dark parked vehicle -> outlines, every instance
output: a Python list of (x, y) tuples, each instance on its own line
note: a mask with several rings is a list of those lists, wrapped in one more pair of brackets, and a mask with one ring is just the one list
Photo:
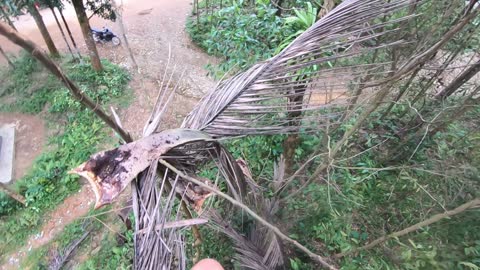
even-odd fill
[(112, 32), (107, 28), (104, 27), (102, 30), (92, 29), (94, 28), (91, 29), (93, 37), (96, 43), (97, 42), (103, 42), (101, 43), (112, 42), (113, 46), (118, 46), (120, 43), (120, 39)]

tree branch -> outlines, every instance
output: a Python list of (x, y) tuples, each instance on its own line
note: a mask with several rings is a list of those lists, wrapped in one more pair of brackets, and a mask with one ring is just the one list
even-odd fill
[(452, 210), (445, 212), (441, 214), (437, 214), (428, 219), (413, 225), (402, 230), (379, 238), (373, 241), (368, 244), (361, 247), (356, 248), (349, 251), (337, 254), (333, 257), (339, 258), (365, 250), (371, 249), (377, 245), (382, 243), (392, 238), (399, 237), (418, 230), (423, 227), (427, 226), (448, 217), (456, 215), (461, 213), (468, 209), (480, 206), (480, 198), (477, 198), (462, 205)]
[(4, 36), (12, 42), (23, 48), (38, 60), (53, 74), (69, 89), (74, 98), (78, 100), (81, 104), (90, 109), (111, 128), (120, 135), (121, 138), (126, 142), (131, 142), (132, 140), (130, 136), (126, 131), (116, 124), (115, 120), (113, 119), (102, 110), (100, 106), (83, 93), (64, 73), (56, 63), (52, 61), (50, 57), (47, 56), (43, 50), (34, 43), (26, 38), (3, 23), (0, 23), (0, 35)]

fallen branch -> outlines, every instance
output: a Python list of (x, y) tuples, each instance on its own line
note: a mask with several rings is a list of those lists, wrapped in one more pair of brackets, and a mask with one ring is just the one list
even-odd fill
[(0, 191), (4, 192), (5, 193), (9, 196), (14, 199), (20, 203), (24, 206), (26, 206), (26, 202), (25, 197), (24, 198), (21, 194), (17, 193), (11, 189), (6, 185), (2, 183), (0, 183)]
[(291, 238), (284, 234), (275, 226), (271, 224), (257, 214), (247, 206), (224, 193), (210, 186), (199, 180), (184, 174), (179, 170), (164, 160), (159, 160), (159, 163), (165, 166), (172, 171), (182, 178), (210, 191), (225, 199), (234, 205), (240, 208), (246, 212), (252, 217), (266, 227), (273, 231), (279, 238), (292, 244), (301, 250), (314, 260), (319, 263), (324, 267), (331, 270), (336, 270), (337, 268), (327, 262), (326, 259), (319, 255), (314, 253), (307, 248)]
[(461, 213), (468, 209), (480, 206), (480, 199), (477, 198), (462, 205), (452, 210), (445, 212), (441, 214), (437, 214), (428, 219), (413, 225), (402, 230), (379, 238), (373, 241), (368, 244), (361, 247), (356, 248), (349, 251), (337, 254), (333, 257), (339, 258), (365, 250), (371, 249), (377, 245), (382, 243), (392, 238), (399, 237), (418, 230), (423, 227), (427, 226), (448, 217), (456, 215)]
[(90, 233), (90, 231), (86, 231), (81, 237), (73, 242), (64, 250), (62, 255), (58, 254), (54, 257), (53, 261), (49, 267), (50, 270), (60, 270), (68, 261), (72, 254), (78, 247), (86, 238)]

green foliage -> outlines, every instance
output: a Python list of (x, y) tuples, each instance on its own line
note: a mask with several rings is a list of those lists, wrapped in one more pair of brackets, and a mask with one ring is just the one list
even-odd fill
[(288, 27), (284, 27), (284, 20), (274, 14), (277, 10), (266, 4), (257, 4), (255, 9), (244, 8), (243, 1), (233, 1), (232, 4), (222, 9), (217, 10), (210, 14), (201, 14), (199, 23), (194, 18), (190, 18), (187, 24), (187, 30), (193, 41), (206, 50), (209, 54), (220, 57), (225, 61), (215, 68), (209, 67), (215, 77), (220, 77), (227, 72), (231, 70), (242, 70), (257, 62), (271, 57), (280, 43), (292, 33)]
[(285, 25), (290, 26), (294, 33), (288, 36), (277, 48), (275, 53), (278, 53), (291, 43), (293, 40), (304, 32), (316, 22), (317, 17), (317, 8), (313, 6), (309, 1), (305, 4), (307, 5), (306, 9), (294, 9), (294, 15), (285, 18)]
[(106, 20), (109, 20), (114, 22), (116, 19), (116, 15), (112, 5), (110, 1), (106, 0), (87, 0), (85, 3), (85, 8), (89, 10), (95, 14), (96, 15)]
[(36, 60), (26, 53), (22, 53), (22, 55), (13, 61), (15, 69), (11, 70), (8, 70), (8, 73), (3, 75), (0, 81), (0, 96), (13, 93), (24, 93), (29, 88), (32, 83), (30, 79), (32, 74), (40, 68), (38, 63)]
[[(26, 64), (19, 69), (28, 71), (25, 77), (17, 74), (18, 70), (12, 70), (12, 74), (5, 74), (14, 80), (18, 78), (26, 83), (20, 89), (12, 88), (12, 96), (17, 100), (7, 106), (2, 106), (2, 110), (17, 111), (29, 113), (37, 113), (44, 110), (45, 105), (49, 105), (45, 117), (50, 121), (49, 128), (60, 132), (49, 140), (47, 150), (40, 155), (34, 163), (33, 167), (26, 176), (16, 182), (21, 193), (25, 196), (27, 203), (27, 208), (21, 208), (13, 201), (2, 195), (0, 201), (0, 242), (4, 243), (0, 248), (0, 253), (3, 254), (21, 244), (38, 226), (44, 213), (58, 204), (70, 194), (79, 188), (78, 177), (67, 174), (68, 170), (72, 169), (98, 150), (99, 146), (105, 143), (105, 125), (95, 117), (93, 113), (83, 107), (69, 95), (67, 90), (58, 82), (44, 73), (31, 58), (23, 57), (15, 62)], [(100, 104), (111, 102), (113, 98), (122, 96), (129, 78), (125, 71), (110, 63), (104, 62), (105, 70), (99, 74), (86, 65), (68, 63), (64, 65), (67, 75), (71, 78), (87, 93)], [(49, 78), (43, 81), (31, 81), (38, 76)], [(32, 95), (26, 94), (27, 89), (32, 91)], [(19, 85), (16, 81), (11, 85)]]
[(274, 161), (277, 161), (283, 151), (283, 146), (282, 146), (285, 136), (281, 135), (277, 135), (275, 136), (252, 136), (239, 139), (235, 139), (228, 142), (226, 146), (235, 158), (242, 158), (246, 160), (250, 169), (255, 176), (262, 177), (267, 177), (271, 176)]
[[(478, 174), (480, 137), (476, 126), (471, 124), (479, 116), (479, 111), (475, 110), (464, 119), (433, 138), (425, 140), (412, 160), (400, 160), (393, 166), (384, 162), (385, 153), (392, 149), (380, 148), (343, 161), (338, 160), (323, 181), (314, 182), (286, 205), (279, 214), (279, 225), (293, 238), (320, 254), (328, 255), (347, 251), (366, 244), (379, 237), (405, 228), (443, 211), (441, 204), (447, 209), (451, 209), (468, 200), (480, 196), (480, 188)], [(389, 240), (384, 245), (343, 259), (339, 262), (342, 269), (475, 269), (480, 262), (480, 226), (480, 212), (472, 210), (396, 239)], [(246, 160), (257, 182), (263, 187), (267, 186), (272, 174), (272, 164), (281, 155), (284, 136), (260, 136), (235, 139), (226, 144), (236, 158), (241, 157)], [(379, 144), (387, 138), (395, 145), (400, 141), (392, 135), (402, 125), (398, 122), (388, 120), (378, 121), (378, 116), (374, 115), (363, 131), (352, 138), (344, 151), (344, 156), (348, 157)], [(300, 162), (318, 148), (322, 138), (321, 134), (302, 135), (302, 141), (297, 150), (296, 160)], [(229, 246), (229, 239), (215, 238), (219, 240), (204, 246), (215, 259), (232, 258), (232, 254), (225, 251), (224, 246)], [(318, 269), (303, 253), (292, 253), (289, 258), (288, 264), (291, 269)], [(346, 123), (331, 135), (331, 140), (337, 140), (345, 129), (355, 121)], [(418, 142), (413, 141), (403, 145), (402, 151), (413, 151)], [(402, 114), (402, 110), (394, 110), (394, 114)], [(215, 209), (221, 209), (221, 205), (214, 205)]]
[(78, 269), (81, 270), (94, 270), (98, 269), (113, 270), (123, 270), (132, 269), (133, 251), (133, 231), (128, 231), (124, 234), (125, 236), (124, 243), (119, 243), (116, 235), (110, 234), (106, 234), (101, 241), (101, 246), (99, 251), (83, 263)]

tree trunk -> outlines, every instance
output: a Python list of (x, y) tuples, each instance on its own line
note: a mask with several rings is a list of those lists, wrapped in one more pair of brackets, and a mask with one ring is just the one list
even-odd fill
[(49, 7), (53, 15), (57, 25), (59, 27), (62, 37), (64, 40), (71, 55), (75, 58), (75, 56), (71, 49), (71, 48), (68, 42), (62, 27), (58, 19), (53, 7)]
[(115, 131), (125, 142), (131, 142), (132, 140), (130, 136), (123, 128), (119, 126), (113, 118), (107, 115), (105, 111), (98, 104), (83, 93), (76, 84), (71, 81), (60, 68), (57, 64), (56, 64), (36, 45), (32, 41), (28, 40), (16, 32), (11, 30), (4, 24), (0, 22), (0, 35), (4, 36), (12, 42), (23, 48), (39, 61), (53, 74), (68, 88), (73, 97), (83, 105), (94, 113), (105, 123)]
[(25, 206), (26, 205), (26, 201), (24, 197), (21, 195), (12, 190), (6, 185), (2, 183), (0, 183), (0, 191), (2, 191), (7, 194), (7, 195), (20, 203)]
[[(306, 89), (307, 82), (302, 83), (307, 77), (307, 75), (302, 75), (299, 79), (300, 83), (292, 88), (294, 95), (288, 98), (289, 105), (289, 109), (288, 116), (289, 121), (288, 125), (293, 126), (299, 126), (302, 119), (302, 112), (301, 112), (303, 101), (304, 96)], [(298, 146), (301, 142), (301, 139), (298, 134), (289, 134), (283, 143), (283, 147), (285, 162), (285, 175), (290, 176), (294, 172), (293, 167), (295, 163), (295, 151)]]
[(130, 47), (126, 36), (122, 15), (120, 10), (123, 6), (123, 3), (121, 3), (120, 7), (117, 7), (115, 0), (112, 0), (111, 2), (115, 12), (118, 26), (119, 26), (120, 33), (120, 37), (123, 44), (124, 44), (129, 56), (132, 66), (133, 69), (138, 71), (138, 66), (136, 62), (132, 51)]
[(330, 11), (335, 7), (335, 1), (333, 0), (324, 0), (323, 3), (322, 8), (319, 9), (317, 15), (317, 19), (319, 19), (323, 17)]
[(14, 68), (14, 65), (13, 64), (4, 51), (0, 46), (0, 54), (5, 58), (8, 63), (10, 67)]
[(89, 23), (82, 0), (72, 0), (73, 5), (83, 34), (84, 39), (88, 49), (91, 62), (93, 69), (98, 72), (102, 71), (103, 69), (98, 52), (96, 46), (95, 42), (93, 39)]
[(33, 17), (42, 36), (46, 44), (51, 55), (55, 57), (59, 56), (59, 53), (47, 29), (46, 25), (45, 25), (41, 15), (37, 9), (34, 4), (30, 4), (27, 6), (29, 12), (32, 16)]
[(465, 70), (439, 93), (436, 97), (437, 100), (444, 100), (451, 95), (480, 71), (480, 60), (478, 60), (478, 61)]
[(480, 98), (480, 97), (474, 98), (475, 95), (480, 92), (480, 85), (479, 85), (472, 92), (465, 100), (460, 108), (457, 110), (449, 117), (442, 123), (438, 125), (427, 134), (431, 137), (435, 135), (436, 133), (445, 129), (451, 124), (470, 110), (474, 108), (479, 104)]
[(70, 39), (72, 42), (74, 48), (79, 57), (81, 62), (82, 62), (81, 54), (80, 53), (74, 38), (71, 32), (67, 22), (65, 18), (61, 9), (57, 7), (58, 10), (61, 18), (64, 24), (68, 34), (69, 34)]

